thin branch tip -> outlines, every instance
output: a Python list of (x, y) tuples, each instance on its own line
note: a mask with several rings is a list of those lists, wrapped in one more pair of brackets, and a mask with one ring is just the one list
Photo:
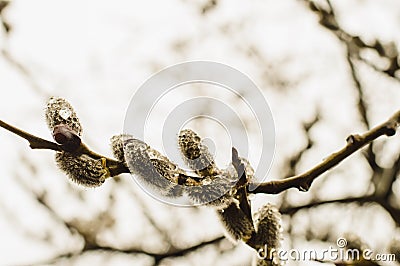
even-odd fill
[(110, 172), (111, 177), (113, 177), (123, 173), (129, 173), (129, 170), (124, 163), (115, 160), (96, 153), (90, 149), (83, 143), (79, 141), (79, 146), (75, 147), (72, 151), (68, 145), (58, 144), (54, 142), (46, 140), (31, 134), (7, 123), (1, 120), (0, 121), (0, 127), (4, 128), (12, 133), (21, 137), (28, 141), (30, 149), (42, 149), (51, 150), (59, 152), (64, 151), (72, 154), (78, 156), (82, 154), (86, 154), (93, 158), (98, 159), (104, 158), (106, 161), (106, 165)]
[(301, 174), (284, 179), (266, 182), (259, 184), (253, 184), (258, 187), (254, 190), (249, 193), (255, 193), (278, 194), (290, 188), (296, 188), (300, 191), (305, 192), (309, 190), (314, 180), (321, 175), (337, 165), (352, 154), (380, 137), (385, 135), (389, 137), (395, 135), (400, 125), (400, 109), (386, 121), (383, 123), (369, 130), (363, 134), (353, 134), (346, 138), (346, 146), (340, 150), (331, 154), (326, 159), (309, 170)]

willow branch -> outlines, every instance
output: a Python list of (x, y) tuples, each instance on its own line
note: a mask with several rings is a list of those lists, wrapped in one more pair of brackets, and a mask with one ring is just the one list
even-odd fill
[(62, 151), (62, 150), (59, 145), (55, 143), (41, 138), (33, 135), (15, 127), (1, 120), (0, 121), (0, 126), (9, 131), (25, 139), (29, 142), (30, 147), (33, 149), (48, 149), (56, 151)]
[(400, 110), (385, 122), (360, 135), (357, 134), (351, 135), (346, 139), (347, 143), (345, 147), (329, 156), (325, 160), (304, 173), (295, 176), (280, 180), (276, 180), (259, 184), (254, 184), (259, 186), (250, 193), (258, 193), (277, 194), (291, 188), (296, 188), (302, 191), (308, 191), (312, 183), (317, 177), (331, 169), (358, 150), (383, 135), (390, 136), (395, 135), (397, 129), (400, 125)]
[[(29, 143), (30, 148), (35, 149), (44, 149), (56, 151), (61, 151), (70, 152), (63, 147), (63, 146), (51, 141), (46, 140), (31, 134), (18, 128), (11, 125), (1, 120), (0, 121), (0, 127), (1, 127), (27, 140)], [(106, 159), (106, 166), (108, 167), (111, 176), (115, 176), (124, 173), (129, 173), (129, 169), (125, 165), (124, 163), (115, 160), (99, 154), (95, 152), (88, 148), (85, 144), (81, 143), (79, 148), (75, 152), (74, 150), (74, 155), (78, 155), (85, 154), (93, 158), (98, 159), (102, 158)]]
[[(302, 191), (308, 191), (313, 181), (319, 176), (335, 166), (355, 152), (376, 139), (383, 135), (390, 136), (395, 135), (396, 131), (400, 124), (400, 111), (397, 111), (390, 119), (361, 135), (350, 135), (347, 139), (347, 145), (340, 150), (332, 154), (322, 162), (306, 172), (302, 174), (280, 180), (276, 180), (259, 184), (253, 184), (258, 187), (253, 191), (249, 193), (258, 193), (277, 194), (290, 188), (297, 188)], [(57, 151), (64, 151), (68, 152), (62, 145), (43, 139), (26, 132), (0, 120), (0, 126), (13, 133), (27, 140), (32, 149), (47, 149)], [(129, 170), (124, 163), (106, 157), (96, 153), (89, 149), (85, 144), (81, 143), (80, 147), (74, 153), (75, 155), (86, 154), (93, 158), (99, 159), (102, 158), (106, 159), (106, 164), (112, 177), (123, 173), (129, 173)]]

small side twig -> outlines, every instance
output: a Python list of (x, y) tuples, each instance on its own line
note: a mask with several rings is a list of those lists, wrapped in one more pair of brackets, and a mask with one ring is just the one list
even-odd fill
[(308, 191), (313, 181), (319, 176), (335, 166), (355, 152), (376, 139), (383, 135), (390, 136), (395, 135), (397, 129), (400, 125), (400, 109), (389, 119), (385, 122), (368, 131), (361, 135), (356, 134), (354, 135), (350, 135), (347, 139), (347, 145), (340, 150), (332, 154), (322, 162), (312, 168), (306, 172), (292, 177), (281, 180), (276, 180), (255, 185), (259, 186), (254, 191), (250, 191), (250, 193), (257, 193), (278, 194), (290, 188), (296, 188), (302, 191)]
[[(46, 140), (26, 132), (5, 122), (0, 119), (0, 126), (9, 131), (27, 140), (29, 143), (30, 148), (35, 149), (44, 149), (56, 151), (63, 151), (70, 152), (63, 147), (63, 146), (51, 141)], [(88, 148), (85, 144), (81, 143), (79, 148), (74, 152), (75, 155), (86, 154), (93, 158), (98, 159), (102, 158), (106, 159), (106, 165), (110, 172), (110, 177), (116, 176), (123, 173), (129, 173), (129, 169), (125, 165), (123, 162), (120, 162), (110, 158), (106, 157), (94, 152)]]
[(53, 142), (49, 141), (33, 135), (13, 126), (1, 120), (0, 121), (0, 126), (9, 131), (25, 139), (29, 142), (30, 147), (33, 149), (48, 149), (56, 151), (62, 151), (61, 146)]
[(241, 161), (238, 155), (238, 150), (237, 152), (236, 148), (232, 147), (232, 163), (238, 175), (238, 182), (236, 186), (238, 187), (237, 194), (240, 208), (250, 220), (252, 220), (251, 209), (250, 203), (248, 198), (248, 194), (246, 189), (244, 185), (247, 183), (247, 178), (244, 165)]

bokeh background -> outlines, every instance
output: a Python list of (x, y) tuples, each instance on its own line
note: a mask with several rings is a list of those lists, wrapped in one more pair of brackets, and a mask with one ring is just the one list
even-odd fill
[[(301, 0), (243, 2), (223, 0), (113, 1), (16, 0), (12, 2), (0, 1), (2, 27), (0, 31), (0, 119), (49, 140), (51, 135), (45, 124), (43, 110), (50, 95), (64, 97), (74, 105), (84, 127), (84, 142), (97, 152), (110, 156), (109, 137), (122, 132), (126, 108), (135, 90), (152, 74), (170, 65), (189, 60), (211, 60), (229, 65), (248, 75), (261, 89), (269, 103), (275, 120), (276, 140), (275, 159), (267, 179), (278, 179), (303, 172), (343, 146), (348, 135), (362, 132), (385, 120), (400, 107), (400, 72), (399, 67), (400, 31), (400, 2), (396, 0), (305, 1)], [(55, 167), (53, 151), (30, 150), (25, 140), (0, 129), (0, 265), (167, 265), (250, 265), (255, 252), (242, 243), (233, 244), (224, 237), (222, 228), (212, 210), (204, 208), (179, 208), (163, 204), (143, 192), (128, 174), (108, 181), (100, 188), (88, 189), (73, 184)], [(336, 238), (344, 236), (353, 244), (362, 243), (376, 252), (396, 254), (399, 262), (400, 230), (400, 139), (398, 134), (393, 137), (380, 139), (352, 156), (317, 180), (309, 192), (289, 191), (276, 195), (254, 195), (251, 200), (254, 211), (267, 202), (275, 203), (283, 213), (284, 248), (321, 250), (336, 245)], [(329, 262), (307, 261), (289, 261), (287, 265), (335, 265)], [(210, 133), (209, 137), (216, 143), (224, 142), (220, 135)], [(149, 144), (161, 148), (155, 135)], [(217, 154), (229, 160), (229, 149)], [(399, 265), (394, 262), (379, 262), (378, 265)], [(207, 122), (197, 125), (207, 131)]]

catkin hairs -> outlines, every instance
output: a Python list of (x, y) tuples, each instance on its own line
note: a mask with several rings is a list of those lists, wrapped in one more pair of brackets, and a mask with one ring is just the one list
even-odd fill
[(124, 143), (125, 159), (131, 173), (135, 175), (142, 181), (160, 193), (161, 195), (169, 197), (177, 197), (182, 195), (182, 186), (178, 185), (178, 180), (181, 174), (184, 174), (183, 170), (173, 163), (166, 157), (162, 155), (157, 151), (153, 149), (143, 141), (133, 138), (129, 138)]
[(106, 160), (103, 158), (93, 158), (85, 154), (73, 154), (81, 145), (82, 126), (76, 113), (71, 104), (62, 98), (51, 97), (48, 101), (45, 110), (45, 116), (47, 125), (52, 132), (53, 137), (57, 143), (61, 145), (65, 151), (56, 152), (55, 160), (60, 170), (64, 171), (71, 180), (76, 183), (88, 187), (96, 187), (102, 185), (105, 179), (110, 176), (110, 174), (106, 165)]
[(209, 151), (206, 145), (203, 144), (200, 137), (193, 131), (189, 129), (185, 129), (179, 132), (178, 140), (178, 144), (184, 161), (190, 168), (194, 170), (197, 175), (202, 176), (212, 176), (218, 174), (218, 169), (216, 166), (214, 159), (212, 155)]
[(264, 265), (269, 266), (276, 266), (283, 265), (278, 256), (277, 252), (281, 245), (282, 238), (282, 224), (281, 215), (278, 209), (273, 204), (268, 203), (260, 208), (255, 214), (254, 216), (256, 233), (252, 239), (253, 246), (257, 251), (259, 256), (264, 257), (262, 258), (256, 257), (253, 262), (253, 265), (262, 266)]

